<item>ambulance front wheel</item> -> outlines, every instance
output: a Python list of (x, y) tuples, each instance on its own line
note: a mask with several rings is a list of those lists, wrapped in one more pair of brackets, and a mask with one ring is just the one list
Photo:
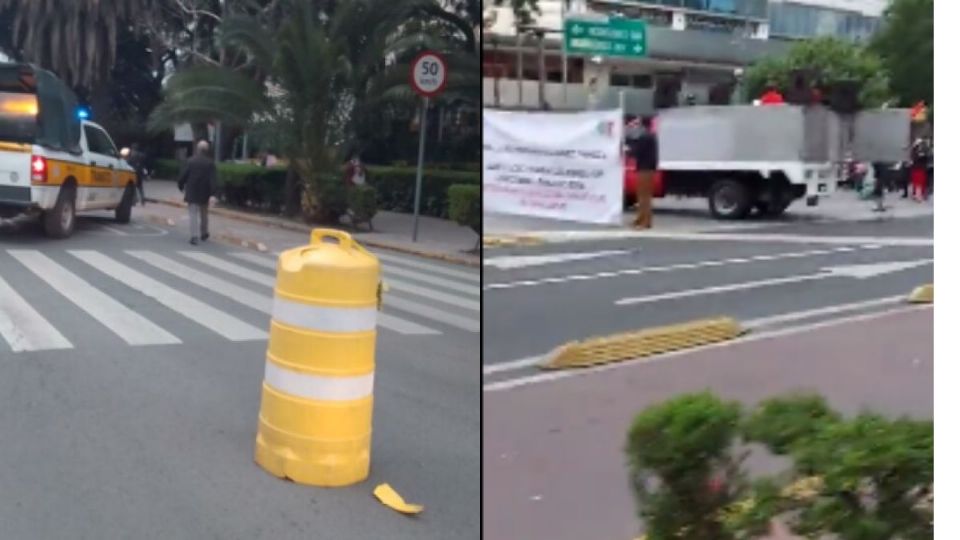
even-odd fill
[(75, 227), (76, 219), (76, 208), (75, 204), (76, 192), (73, 186), (68, 185), (63, 187), (60, 192), (56, 203), (54, 207), (43, 214), (43, 223), (46, 235), (54, 238), (66, 238), (72, 235)]

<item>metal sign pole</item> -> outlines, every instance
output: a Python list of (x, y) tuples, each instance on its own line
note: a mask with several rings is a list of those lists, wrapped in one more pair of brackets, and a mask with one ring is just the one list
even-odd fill
[(412, 238), (413, 242), (417, 242), (422, 184), (422, 178), (424, 155), (426, 133), (427, 113), (429, 102), (428, 97), (423, 97), (422, 100), (420, 124), (420, 134), (415, 190), (414, 211), (414, 225)]

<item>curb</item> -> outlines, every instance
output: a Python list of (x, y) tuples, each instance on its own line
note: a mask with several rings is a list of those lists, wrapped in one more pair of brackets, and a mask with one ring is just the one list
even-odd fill
[(738, 321), (728, 317), (721, 317), (665, 326), (572, 342), (562, 345), (549, 354), (539, 368), (547, 370), (587, 367), (645, 357), (704, 345), (734, 339), (745, 333)]
[(911, 303), (917, 303), (932, 304), (934, 291), (933, 288), (933, 284), (927, 284), (918, 287), (913, 290), (907, 300)]
[[(477, 268), (481, 267), (481, 261), (444, 253), (426, 250), (420, 250), (381, 241), (361, 239), (361, 243), (367, 246), (394, 251), (410, 255), (442, 261), (448, 263)], [(213, 214), (245, 222), (295, 232), (310, 234), (314, 227), (304, 224), (279, 222), (237, 211), (211, 206), (209, 212)], [(179, 208), (186, 208), (186, 203), (170, 200), (146, 197), (146, 201)], [(251, 245), (263, 246), (262, 243), (230, 237), (240, 242), (245, 242)], [(213, 235), (216, 237), (224, 235)]]

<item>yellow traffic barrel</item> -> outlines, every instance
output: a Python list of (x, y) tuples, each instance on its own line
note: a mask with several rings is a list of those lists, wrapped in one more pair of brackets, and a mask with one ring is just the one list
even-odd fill
[(272, 316), (255, 450), (255, 461), (273, 475), (299, 483), (320, 486), (343, 486), (362, 481), (368, 477), (372, 426), (376, 325), (380, 294), (380, 262), (348, 234), (339, 230), (314, 229), (309, 245), (288, 250), (279, 255)]

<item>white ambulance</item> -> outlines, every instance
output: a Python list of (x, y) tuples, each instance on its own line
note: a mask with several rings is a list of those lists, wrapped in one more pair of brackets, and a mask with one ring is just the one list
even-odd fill
[(27, 64), (0, 64), (0, 219), (21, 216), (40, 215), (46, 234), (61, 239), (71, 235), (76, 225), (76, 212), (99, 210), (113, 210), (119, 223), (129, 223), (135, 198), (135, 172), (123, 159), (110, 137), (102, 127), (81, 117), (76, 97), (66, 85), (50, 72)]

